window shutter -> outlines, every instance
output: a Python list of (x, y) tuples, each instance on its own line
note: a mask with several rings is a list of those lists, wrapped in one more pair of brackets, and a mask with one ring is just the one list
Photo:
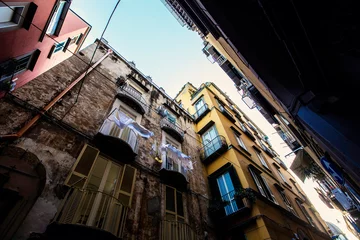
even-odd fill
[(231, 166), (229, 169), (230, 178), (231, 178), (233, 184), (235, 189), (242, 188), (242, 186), (239, 178), (235, 168), (233, 167), (235, 166)]
[(130, 206), (131, 204), (134, 186), (135, 185), (136, 173), (136, 169), (133, 167), (129, 165), (125, 165), (124, 168), (123, 174), (120, 183), (120, 188), (119, 195), (118, 199), (125, 205), (123, 206)]
[(81, 188), (83, 187), (86, 180), (87, 179), (91, 169), (99, 153), (99, 150), (90, 146), (86, 144), (85, 144), (76, 162), (73, 167), (71, 174), (70, 174), (65, 182), (65, 184), (69, 186), (73, 186)]
[(278, 203), (269, 186), (266, 180), (263, 176), (259, 176), (262, 178), (264, 184), (268, 191), (271, 196), (273, 202), (277, 204), (278, 204)]
[(258, 188), (258, 189), (263, 196), (266, 197), (267, 197), (267, 196), (264, 189), (263, 188), (258, 177), (253, 171), (250, 167), (249, 170)]

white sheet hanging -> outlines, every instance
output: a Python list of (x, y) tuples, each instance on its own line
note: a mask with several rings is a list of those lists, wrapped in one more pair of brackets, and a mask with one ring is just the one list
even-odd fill
[(166, 152), (172, 159), (176, 161), (180, 161), (181, 165), (185, 168), (191, 170), (193, 170), (193, 165), (190, 159), (191, 159), (191, 157), (186, 155), (176, 148), (170, 144), (164, 144), (162, 145), (161, 145), (160, 149), (162, 152)]
[(147, 129), (136, 122), (125, 114), (120, 111), (115, 111), (115, 113), (111, 114), (112, 115), (108, 118), (109, 120), (114, 122), (120, 129), (125, 129), (123, 128), (127, 127), (133, 130), (139, 135), (144, 138), (147, 139), (153, 136), (154, 134), (153, 132)]

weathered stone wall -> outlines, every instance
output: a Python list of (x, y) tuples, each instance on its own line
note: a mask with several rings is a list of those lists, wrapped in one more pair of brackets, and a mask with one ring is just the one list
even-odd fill
[[(14, 146), (19, 147), (36, 155), (44, 166), (46, 170), (46, 183), (45, 188), (19, 230), (15, 239), (26, 239), (31, 232), (41, 233), (45, 231), (46, 227), (54, 216), (61, 201), (56, 195), (57, 186), (63, 184), (84, 143), (92, 143), (92, 139), (99, 129), (109, 112), (116, 96), (116, 77), (125, 76), (135, 71), (135, 76), (137, 80), (147, 86), (150, 90), (144, 97), (151, 108), (142, 118), (141, 124), (156, 134), (148, 140), (140, 139), (139, 152), (134, 165), (138, 169), (136, 179), (134, 194), (126, 225), (126, 237), (130, 238), (134, 236), (138, 239), (159, 239), (159, 225), (164, 216), (164, 193), (165, 185), (161, 184), (158, 172), (161, 166), (148, 154), (154, 141), (161, 142), (162, 131), (159, 124), (162, 117), (154, 110), (167, 102), (180, 114), (179, 123), (182, 129), (186, 130), (185, 139), (182, 145), (182, 151), (193, 158), (194, 169), (189, 175), (189, 191), (185, 193), (185, 209), (187, 221), (196, 232), (200, 239), (204, 239), (205, 231), (209, 233), (209, 240), (214, 238), (207, 213), (208, 201), (208, 189), (205, 171), (199, 158), (199, 140), (194, 130), (194, 126), (188, 114), (173, 103), (163, 92), (159, 91), (146, 79), (134, 70), (116, 54), (111, 54), (93, 71), (86, 76), (83, 82), (78, 84), (57, 103), (51, 109), (48, 114), (58, 120), (52, 121), (44, 117), (20, 138), (13, 142), (3, 142), (1, 147)], [(95, 48), (94, 43), (81, 53), (68, 59), (14, 92), (15, 96), (38, 108), (42, 108), (86, 70), (89, 61)], [(8, 134), (16, 132), (35, 114), (34, 109), (30, 110), (16, 104), (11, 98), (0, 99), (0, 134)], [(96, 53), (93, 62), (101, 58), (107, 51), (106, 46), (102, 46)]]

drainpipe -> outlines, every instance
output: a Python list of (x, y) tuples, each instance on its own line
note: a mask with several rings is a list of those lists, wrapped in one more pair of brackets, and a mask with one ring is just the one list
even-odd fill
[(48, 104), (43, 108), (39, 114), (38, 114), (33, 118), (24, 126), (16, 133), (7, 135), (0, 136), (0, 141), (9, 140), (14, 140), (21, 137), (24, 133), (32, 127), (41, 117), (43, 115), (52, 107), (54, 106), (57, 101), (58, 101), (67, 93), (89, 73), (96, 67), (106, 58), (113, 52), (109, 49), (107, 53), (100, 59), (94, 64), (91, 66), (67, 87), (58, 95)]

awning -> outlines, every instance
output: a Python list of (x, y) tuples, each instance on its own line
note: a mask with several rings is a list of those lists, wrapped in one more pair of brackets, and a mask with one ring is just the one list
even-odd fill
[(294, 160), (290, 168), (300, 179), (303, 183), (305, 179), (306, 178), (305, 169), (308, 169), (313, 161), (309, 154), (308, 154), (302, 149), (298, 151)]

